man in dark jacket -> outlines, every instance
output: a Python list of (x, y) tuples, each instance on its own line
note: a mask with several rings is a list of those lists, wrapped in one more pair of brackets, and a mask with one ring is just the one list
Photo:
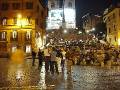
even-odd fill
[(42, 64), (44, 56), (44, 52), (42, 52), (39, 48), (38, 55), (39, 64), (38, 68), (43, 66), (42, 65)]
[(33, 67), (35, 63), (36, 53), (33, 49), (32, 52), (32, 58), (33, 62), (32, 60), (32, 65)]

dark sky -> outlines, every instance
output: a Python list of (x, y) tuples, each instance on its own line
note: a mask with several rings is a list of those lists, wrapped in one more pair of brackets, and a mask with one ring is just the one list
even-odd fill
[(87, 13), (90, 12), (96, 14), (102, 14), (105, 8), (106, 8), (110, 5), (111, 1), (112, 0), (76, 0), (76, 13), (77, 27), (81, 22), (81, 17)]

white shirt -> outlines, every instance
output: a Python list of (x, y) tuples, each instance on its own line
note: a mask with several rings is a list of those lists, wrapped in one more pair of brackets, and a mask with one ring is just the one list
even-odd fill
[(45, 49), (44, 50), (44, 56), (50, 56), (49, 50), (47, 48)]

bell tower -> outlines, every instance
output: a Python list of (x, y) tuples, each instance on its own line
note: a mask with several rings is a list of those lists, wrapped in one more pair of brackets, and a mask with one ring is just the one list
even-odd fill
[(65, 22), (65, 28), (68, 29), (72, 29), (76, 28), (76, 15), (75, 4), (75, 0), (48, 0), (48, 7), (49, 9), (47, 23), (47, 28), (46, 28), (47, 30), (54, 29), (60, 29), (61, 26), (64, 26), (63, 23), (64, 20)]

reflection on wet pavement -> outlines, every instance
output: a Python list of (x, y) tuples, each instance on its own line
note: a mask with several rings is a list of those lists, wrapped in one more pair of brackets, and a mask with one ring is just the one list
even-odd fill
[(98, 66), (75, 66), (71, 67), (71, 72), (67, 72), (67, 68), (62, 72), (59, 74), (54, 74), (54, 75), (48, 72), (47, 74), (45, 71), (45, 69), (44, 64), (41, 69), (42, 70), (38, 69), (37, 63), (37, 59), (36, 62), (36, 64), (33, 68), (31, 64), (31, 59), (27, 60), (21, 65), (17, 65), (13, 64), (8, 60), (0, 59), (0, 90), (2, 89), (5, 90), (32, 90), (39, 90), (43, 89), (58, 90), (120, 90), (120, 68), (119, 66), (115, 66), (110, 69), (104, 68), (102, 68)]

